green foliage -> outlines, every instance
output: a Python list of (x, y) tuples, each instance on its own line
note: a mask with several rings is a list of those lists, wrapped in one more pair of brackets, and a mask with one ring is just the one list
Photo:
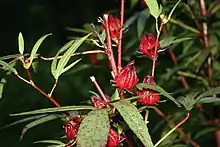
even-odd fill
[(101, 147), (106, 145), (107, 140), (110, 127), (110, 121), (109, 123), (108, 113), (107, 109), (97, 109), (99, 110), (94, 110), (89, 113), (88, 114), (83, 120), (82, 124), (80, 126), (77, 136), (77, 146), (90, 147), (96, 146), (100, 146)]
[(113, 103), (114, 107), (118, 110), (120, 114), (123, 118), (130, 128), (136, 135), (141, 141), (145, 147), (153, 147), (153, 144), (150, 136), (148, 132), (147, 124), (144, 122), (143, 118), (140, 114), (137, 108), (132, 104), (131, 104), (127, 101), (118, 101), (120, 102)]

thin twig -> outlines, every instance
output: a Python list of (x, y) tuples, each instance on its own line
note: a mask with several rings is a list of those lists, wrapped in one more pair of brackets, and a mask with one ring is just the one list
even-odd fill
[(172, 129), (163, 137), (153, 146), (156, 147), (165, 139), (178, 128), (186, 122), (190, 117), (190, 113), (188, 111), (187, 114), (185, 118), (183, 118), (185, 119), (180, 122)]
[(122, 67), (122, 43), (123, 29), (122, 29), (124, 21), (124, 4), (125, 0), (121, 0), (121, 5), (120, 20), (120, 26), (121, 26), (119, 34), (118, 45), (118, 71), (119, 73)]
[[(72, 54), (72, 56), (80, 55), (91, 54), (96, 53), (105, 54), (105, 51), (101, 50), (92, 50), (90, 51), (80, 52)], [(39, 55), (40, 58), (45, 61), (50, 61), (55, 59), (55, 58), (59, 59), (63, 57), (62, 56), (54, 57), (44, 57)]]
[(99, 92), (101, 96), (105, 102), (109, 102), (109, 101), (106, 97), (104, 93), (99, 85), (96, 80), (94, 76), (91, 76), (90, 78), (93, 83)]

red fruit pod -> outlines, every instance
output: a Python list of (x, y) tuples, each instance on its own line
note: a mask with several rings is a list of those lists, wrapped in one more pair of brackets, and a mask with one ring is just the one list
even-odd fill
[(100, 98), (95, 96), (91, 96), (92, 104), (93, 102), (94, 107), (99, 108), (106, 108), (107, 107), (107, 103), (105, 101)]
[(117, 147), (119, 143), (120, 137), (120, 135), (114, 130), (110, 128), (109, 133), (108, 139), (107, 142), (106, 147)]
[(104, 22), (101, 28), (102, 28), (103, 31), (106, 27), (106, 23), (108, 22), (109, 29), (110, 33), (112, 39), (118, 38), (119, 33), (121, 28), (120, 21), (118, 18), (114, 17), (111, 15), (109, 15), (108, 18), (107, 22), (105, 19)]
[(75, 138), (76, 138), (79, 127), (79, 124), (76, 123), (72, 121), (70, 121), (66, 123), (64, 127), (65, 129), (65, 134), (66, 138), (70, 139), (71, 140), (75, 140)]
[[(143, 36), (142, 37), (141, 39), (139, 51), (145, 56), (153, 58), (154, 56), (155, 49), (156, 49), (160, 48), (160, 44), (158, 40), (158, 43), (157, 41), (153, 34), (149, 33)], [(157, 43), (157, 48), (155, 48), (155, 47)]]
[(125, 67), (124, 66), (120, 72), (114, 79), (116, 83), (116, 87), (117, 86), (122, 89), (124, 89), (130, 91), (131, 91), (134, 86), (138, 83), (138, 79), (135, 66), (134, 63), (134, 61), (129, 62)]
[[(143, 88), (142, 90), (138, 90), (137, 93), (138, 96), (140, 96), (139, 100), (138, 98), (138, 102), (139, 102), (144, 105), (155, 105), (158, 101), (159, 103), (160, 98), (157, 91), (150, 89), (145, 89)], [(150, 76), (146, 76), (143, 81), (143, 83), (152, 84), (156, 84), (154, 80), (154, 77)]]

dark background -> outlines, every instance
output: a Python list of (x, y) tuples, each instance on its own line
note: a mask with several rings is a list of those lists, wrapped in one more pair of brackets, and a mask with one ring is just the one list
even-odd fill
[[(107, 10), (114, 9), (119, 6), (117, 1), (111, 0), (106, 1), (100, 0), (91, 1), (91, 0), (41, 0), (2, 0), (0, 3), (0, 16), (1, 20), (0, 25), (0, 56), (11, 54), (18, 54), (17, 37), (19, 32), (23, 33), (25, 44), (25, 51), (28, 53), (38, 38), (48, 33), (53, 33), (52, 37), (46, 39), (39, 51), (42, 55), (46, 56), (53, 55), (64, 43), (68, 41), (67, 36), (74, 36), (74, 33), (66, 31), (66, 27), (72, 27), (81, 28), (85, 22), (96, 23), (98, 17)], [(9, 123), (22, 118), (23, 117), (10, 117), (9, 114), (12, 113), (49, 107), (54, 107), (50, 102), (32, 88), (16, 78), (12, 75), (6, 77), (7, 83), (4, 88), (3, 97), (0, 101), (0, 126), (3, 126)], [(53, 121), (37, 127), (25, 134), (24, 139), (20, 142), (19, 140), (22, 129), (26, 123), (20, 124), (6, 129), (0, 130), (0, 147), (23, 147), (38, 146), (33, 144), (34, 141), (46, 139), (58, 139), (64, 134), (61, 121)], [(89, 69), (84, 73), (88, 73), (85, 77), (79, 77), (80, 74), (73, 76), (71, 74), (61, 78), (60, 82), (55, 93), (55, 97), (59, 97), (59, 101), (64, 105), (70, 105), (78, 103), (83, 99), (87, 99), (90, 95), (88, 90), (94, 89), (92, 84), (89, 79), (90, 73), (89, 75)], [(44, 63), (39, 60), (39, 65), (38, 73), (33, 75), (34, 80), (40, 87), (46, 91), (49, 91), (53, 83), (53, 78), (50, 72), (50, 62)], [(18, 70), (20, 70), (21, 75), (25, 76), (24, 71), (18, 63)], [(3, 72), (0, 76), (4, 76)], [(83, 82), (84, 87), (81, 86)]]

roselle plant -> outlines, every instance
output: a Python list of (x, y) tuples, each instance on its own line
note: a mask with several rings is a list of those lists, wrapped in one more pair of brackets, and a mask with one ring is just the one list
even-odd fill
[[(52, 35), (50, 34), (46, 35), (40, 38), (35, 44), (30, 53), (25, 53), (24, 40), (22, 33), (19, 33), (18, 40), (19, 55), (13, 55), (1, 57), (0, 63), (7, 74), (13, 74), (19, 79), (31, 86), (53, 103), (56, 107), (52, 108), (48, 108), (13, 114), (10, 116), (18, 116), (35, 115), (20, 120), (16, 123), (34, 120), (25, 127), (21, 136), (21, 140), (27, 130), (36, 126), (52, 120), (59, 119), (63, 122), (63, 137), (58, 140), (41, 140), (34, 143), (45, 143), (54, 146), (106, 147), (127, 146), (133, 147), (140, 146), (150, 147), (165, 146), (179, 147), (192, 146), (196, 147), (200, 146), (195, 140), (207, 132), (200, 132), (192, 134), (190, 130), (182, 130), (181, 126), (190, 122), (190, 117), (195, 105), (200, 114), (205, 112), (203, 103), (213, 103), (218, 104), (220, 100), (217, 97), (220, 92), (220, 88), (211, 80), (218, 75), (213, 76), (213, 72), (215, 68), (220, 69), (217, 61), (214, 66), (210, 63), (216, 58), (208, 48), (212, 48), (207, 40), (206, 28), (207, 22), (201, 19), (202, 26), (199, 25), (200, 22), (196, 20), (195, 24), (204, 32), (202, 32), (175, 19), (176, 16), (174, 11), (180, 7), (186, 9), (186, 13), (193, 18), (195, 17), (190, 6), (190, 2), (184, 2), (178, 1), (170, 7), (164, 7), (155, 0), (131, 1), (132, 7), (137, 3), (141, 3), (143, 10), (124, 20), (125, 9), (124, 6), (127, 1), (121, 0), (120, 14), (120, 18), (111, 14), (105, 14), (98, 19), (99, 24), (91, 25), (92, 29), (83, 32), (89, 32), (82, 37), (76, 37), (68, 42), (58, 51), (54, 57), (44, 57), (37, 51), (44, 40)], [(108, 62), (105, 66), (109, 68), (109, 73), (111, 77), (110, 81), (107, 85), (112, 87), (113, 93), (105, 93), (106, 87), (99, 84), (98, 77), (91, 75), (90, 79), (96, 89), (89, 98), (90, 102), (85, 102), (81, 105), (67, 106), (63, 106), (58, 102), (58, 98), (53, 97), (56, 88), (64, 73), (67, 73), (83, 60), (84, 54), (88, 54), (95, 66), (104, 60), (97, 58), (97, 53), (106, 56)], [(32, 77), (31, 69), (34, 68), (34, 63), (36, 59), (40, 59), (44, 61), (52, 61), (51, 66), (51, 72), (54, 78), (54, 84), (49, 93), (40, 88)], [(131, 47), (135, 42), (126, 42), (124, 38), (132, 28), (137, 19), (137, 32), (139, 37), (138, 46), (132, 53), (136, 56), (141, 58), (132, 59), (126, 47), (128, 43)], [(159, 78), (156, 73), (158, 68), (161, 67), (160, 56), (167, 52), (171, 53), (171, 60), (177, 66), (172, 69), (166, 68), (166, 73)], [(155, 137), (149, 130), (149, 126), (155, 126), (153, 132), (157, 131), (163, 122), (153, 122), (151, 117), (154, 111), (166, 121), (170, 128), (159, 133), (160, 135)], [(152, 65), (143, 68), (152, 71), (142, 77), (139, 76), (136, 60), (146, 60), (152, 61)], [(185, 88), (181, 91), (173, 87), (171, 93), (164, 90), (163, 85), (170, 85), (169, 80), (171, 81), (173, 77), (181, 81)], [(188, 51), (193, 45), (196, 35), (202, 39), (205, 49), (197, 53)], [(178, 45), (182, 43), (185, 53), (179, 56), (183, 65), (179, 66), (175, 55), (171, 47)], [(199, 79), (198, 85), (203, 87), (199, 89), (190, 89), (189, 84), (185, 78)], [(80, 52), (76, 51), (81, 45), (86, 43), (99, 49)], [(16, 62), (21, 62), (26, 73), (26, 78), (17, 71), (16, 66)], [(172, 108), (173, 117), (169, 116), (161, 108), (168, 103)], [(177, 34), (174, 28), (171, 24), (182, 28), (187, 31), (173, 37), (168, 34)], [(148, 32), (143, 31), (146, 20), (151, 18), (151, 22), (147, 23), (148, 27), (153, 27), (156, 31)], [(214, 14), (219, 7), (210, 4), (209, 12)], [(204, 0), (199, 1), (203, 13), (204, 9)], [(191, 35), (187, 35), (188, 31), (195, 34)], [(5, 62), (9, 59), (13, 59), (9, 62)], [(208, 79), (202, 78), (207, 75)], [(208, 73), (206, 73), (206, 68), (208, 68)], [(192, 54), (192, 57), (187, 57)], [(10, 124), (7, 127), (14, 124)]]

